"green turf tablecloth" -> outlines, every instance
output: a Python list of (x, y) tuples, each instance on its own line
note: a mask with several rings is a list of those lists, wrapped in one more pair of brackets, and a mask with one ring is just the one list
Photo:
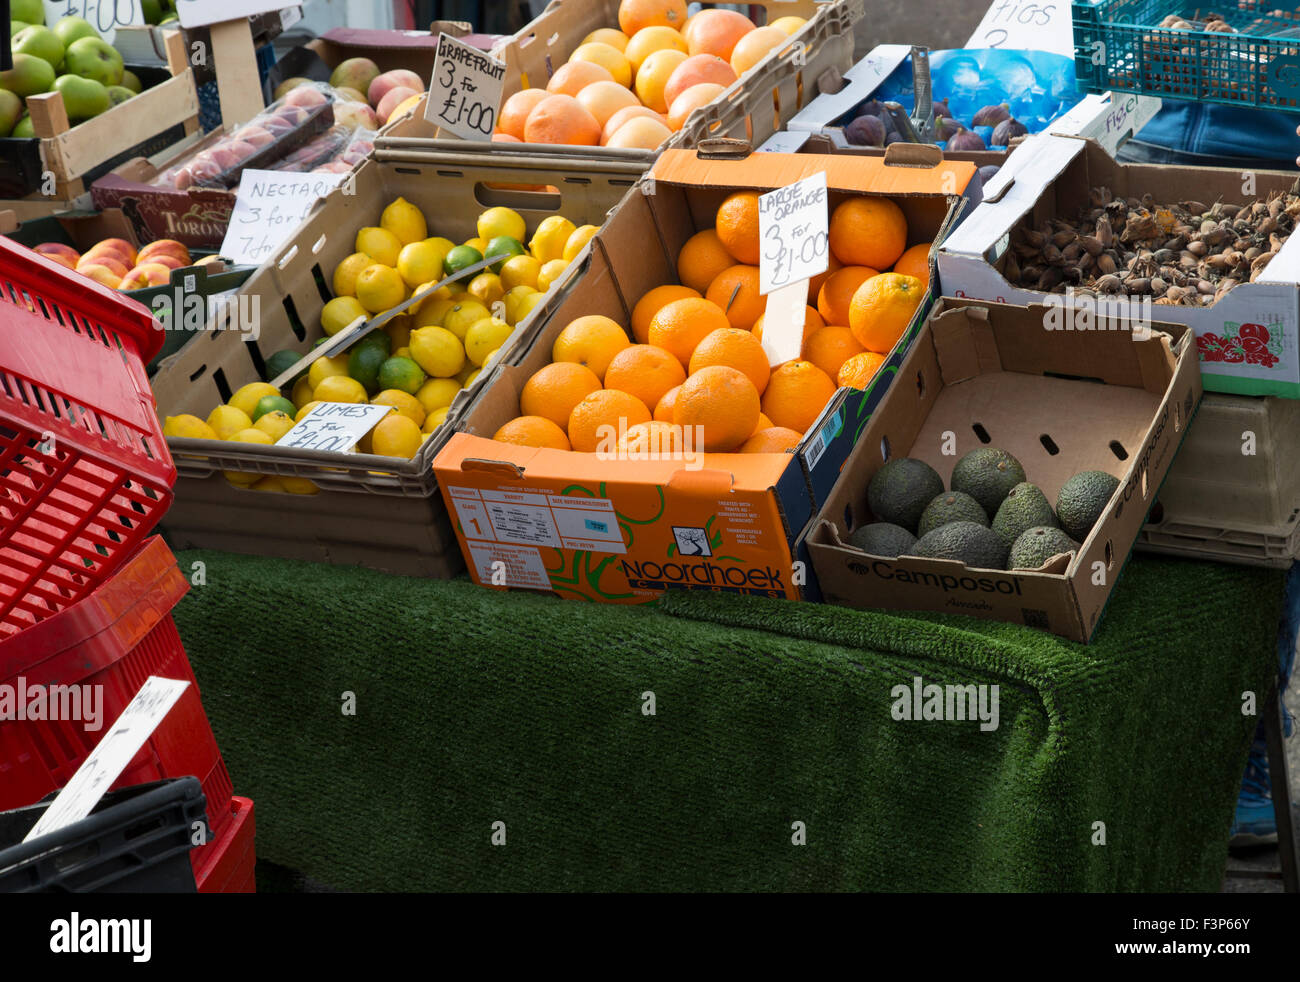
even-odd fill
[[(1215, 890), (1219, 886), (1234, 801), (1254, 720), (1241, 714), (1242, 691), (1266, 692), (1283, 581), (1281, 572), (1146, 558), (1129, 562), (1092, 646), (1077, 645), (1037, 631), (945, 615), (906, 616), (694, 592), (672, 594), (657, 608), (604, 606), (343, 568), (193, 551), (178, 554), (183, 571), (202, 560), (205, 579), (181, 602), (175, 614), (237, 792), (256, 800), (258, 855), (342, 889), (515, 890)], [(1000, 727), (987, 733), (971, 722), (895, 721), (890, 690), (918, 675), (928, 682), (1000, 685)], [(356, 693), (356, 715), (341, 712), (345, 692)], [(505, 845), (490, 844), (496, 822), (505, 822)], [(806, 828), (806, 845), (792, 844), (794, 822)], [(655, 716), (642, 713), (646, 692), (654, 692)]]

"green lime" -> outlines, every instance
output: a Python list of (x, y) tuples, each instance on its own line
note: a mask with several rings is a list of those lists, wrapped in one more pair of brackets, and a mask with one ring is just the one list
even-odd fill
[(351, 350), (354, 351), (363, 346), (375, 347), (383, 351), (385, 359), (392, 353), (392, 340), (390, 335), (382, 329), (372, 331), (354, 344)]
[(387, 358), (380, 366), (378, 374), (379, 390), (395, 389), (414, 395), (422, 386), (426, 380), (426, 374), (413, 359), (403, 356)]
[(348, 366), (348, 373), (352, 378), (361, 383), (371, 396), (379, 392), (379, 372), (381, 367), (388, 359), (388, 354), (381, 345), (373, 343), (369, 344), (362, 343), (354, 347), (349, 355)]
[(444, 260), (444, 275), (451, 276), (460, 272), (464, 269), (482, 261), (484, 257), (478, 250), (468, 246), (457, 246), (449, 251)]
[(492, 272), (499, 275), (506, 261), (513, 257), (527, 254), (524, 245), (517, 240), (508, 236), (499, 236), (494, 238), (488, 243), (486, 253), (483, 258), (502, 257), (500, 261), (492, 264), (490, 268)]
[[(276, 352), (266, 360), (266, 381), (271, 381), (295, 365), (304, 355), (287, 349)], [(307, 372), (306, 367), (294, 377), (290, 379), (288, 384), (293, 384)]]
[(262, 416), (268, 413), (278, 411), (286, 413), (292, 420), (298, 411), (291, 400), (279, 395), (268, 395), (261, 398), (257, 403), (251, 418), (254, 423)]

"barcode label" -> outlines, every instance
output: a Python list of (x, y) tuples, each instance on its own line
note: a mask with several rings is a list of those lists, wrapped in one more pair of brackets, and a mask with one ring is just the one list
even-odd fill
[(841, 429), (840, 415), (837, 411), (814, 436), (804, 451), (804, 457), (808, 470), (813, 470), (829, 445)]

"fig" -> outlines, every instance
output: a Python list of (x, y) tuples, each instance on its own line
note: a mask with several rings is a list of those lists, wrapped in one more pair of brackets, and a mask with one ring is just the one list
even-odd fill
[(936, 117), (953, 118), (952, 113), (948, 106), (948, 101), (946, 97), (943, 101), (933, 101), (932, 106), (932, 114)]
[(845, 136), (849, 143), (858, 146), (882, 147), (885, 143), (886, 133), (885, 126), (879, 118), (873, 115), (863, 115), (853, 120), (845, 129)]
[(949, 117), (943, 117), (936, 120), (935, 135), (936, 140), (943, 141), (949, 141), (954, 136), (964, 129), (961, 123), (954, 119)]
[(1000, 169), (999, 165), (990, 164), (982, 166), (977, 170), (983, 184), (987, 184), (998, 172)]
[(1010, 118), (1010, 109), (1007, 103), (988, 105), (977, 111), (972, 119), (972, 127), (985, 126), (995, 126), (1005, 120)]
[(963, 130), (952, 137), (947, 143), (947, 149), (951, 151), (980, 151), (988, 149), (978, 134), (968, 130)]
[(1014, 118), (1008, 118), (997, 124), (993, 131), (991, 141), (993, 145), (1002, 146), (1009, 146), (1012, 139), (1026, 135), (1028, 131), (1026, 127)]

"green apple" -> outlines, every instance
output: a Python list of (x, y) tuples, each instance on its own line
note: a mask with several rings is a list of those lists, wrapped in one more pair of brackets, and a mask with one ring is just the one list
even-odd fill
[(42, 0), (11, 0), (10, 7), (10, 17), (14, 20), (22, 21), (27, 24), (43, 25), (45, 21), (44, 6)]
[(12, 37), (11, 50), (16, 53), (24, 53), (39, 57), (48, 62), (52, 68), (57, 68), (64, 58), (64, 48), (57, 36), (51, 29), (40, 25), (31, 25)]
[(141, 0), (141, 6), (143, 15), (146, 23), (153, 25), (158, 23), (162, 16), (163, 10), (160, 0)]
[(178, 20), (177, 13), (173, 11), (160, 18), (159, 24), (162, 24)]
[(36, 56), (22, 53), (14, 53), (12, 69), (0, 72), (0, 87), (22, 97), (50, 91), (55, 81), (55, 72), (48, 62)]
[(124, 69), (122, 56), (111, 45), (99, 38), (84, 37), (76, 40), (66, 48), (65, 66), (68, 73), (96, 81), (105, 86), (122, 84)]
[(31, 26), (30, 24), (16, 20), (10, 20), (10, 31), (11, 39), (16, 36), (19, 32), (27, 27)]
[(111, 106), (115, 106), (133, 97), (136, 93), (129, 88), (119, 85), (114, 85), (107, 88)]
[(29, 115), (24, 113), (10, 134), (11, 138), (35, 138), (34, 128)]
[(85, 37), (98, 38), (99, 34), (93, 26), (83, 18), (76, 16), (66, 16), (57, 21), (53, 28), (55, 33), (63, 44), (65, 49), (77, 40)]
[(142, 86), (139, 78), (131, 70), (124, 70), (121, 85), (134, 93), (139, 94), (142, 90)]
[(0, 137), (8, 137), (23, 113), (23, 100), (15, 94), (6, 90), (0, 90)]
[(110, 105), (110, 97), (107, 87), (95, 80), (74, 75), (65, 75), (58, 78), (54, 85), (55, 90), (61, 93), (66, 111), (70, 120), (80, 121), (94, 117), (107, 110)]

